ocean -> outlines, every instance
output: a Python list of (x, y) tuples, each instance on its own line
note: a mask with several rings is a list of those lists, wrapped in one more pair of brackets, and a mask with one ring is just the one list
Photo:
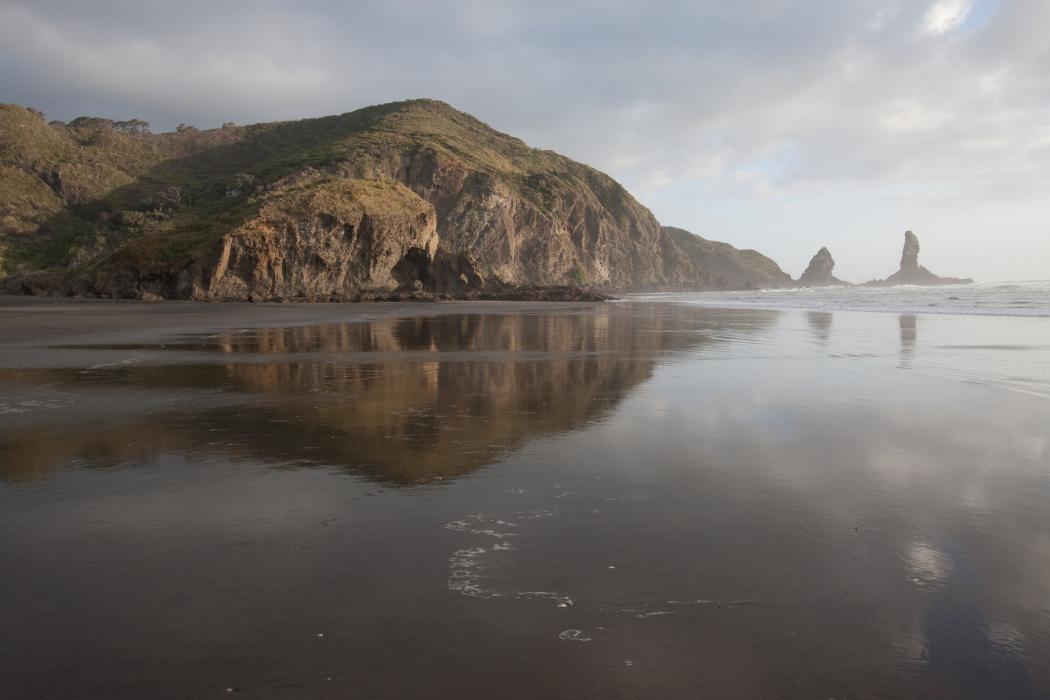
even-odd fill
[(625, 301), (673, 301), (718, 308), (793, 308), (818, 310), (871, 311), (918, 314), (923, 313), (1006, 316), (1050, 317), (1050, 280), (1008, 282), (980, 282), (971, 284), (930, 287), (909, 286), (887, 287), (838, 287), (744, 291), (635, 294), (624, 296)]

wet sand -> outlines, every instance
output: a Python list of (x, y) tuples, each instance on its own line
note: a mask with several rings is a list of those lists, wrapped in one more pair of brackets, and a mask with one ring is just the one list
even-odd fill
[(668, 303), (546, 304), (527, 303), (323, 305), (132, 304), (0, 299), (0, 697), (425, 697), (575, 698), (816, 697), (1050, 697), (1050, 320), (700, 308)]

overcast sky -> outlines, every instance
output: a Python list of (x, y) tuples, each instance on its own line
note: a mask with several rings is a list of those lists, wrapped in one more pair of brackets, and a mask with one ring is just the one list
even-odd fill
[(415, 97), (440, 98), (506, 132), (596, 166), (621, 181), (666, 224), (765, 252), (796, 277), (821, 244), (832, 249), (839, 277), (858, 282), (895, 272), (906, 227), (918, 233), (922, 244), (921, 262), (938, 274), (993, 280), (1050, 277), (1050, 0), (697, 0), (673, 2), (468, 1), (443, 3), (411, 0), (259, 2), (0, 0), (0, 100), (42, 108), (50, 118), (67, 120), (83, 114), (148, 120), (159, 131), (183, 122), (203, 127), (340, 113), (371, 104)]

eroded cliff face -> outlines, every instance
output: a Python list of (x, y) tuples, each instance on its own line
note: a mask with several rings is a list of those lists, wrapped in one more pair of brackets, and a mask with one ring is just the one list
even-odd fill
[(561, 169), (546, 172), (493, 174), (470, 168), (465, 162), (425, 147), (402, 158), (394, 176), (436, 207), (443, 246), (453, 252), (469, 252), (492, 278), (510, 285), (582, 285), (611, 290), (720, 287), (719, 277), (695, 265), (661, 228), (654, 216), (610, 177), (564, 158)]
[(824, 246), (814, 255), (806, 269), (799, 279), (799, 286), (806, 287), (848, 286), (847, 282), (837, 279), (833, 274), (835, 262), (829, 250)]
[(318, 174), (312, 179), (269, 193), (255, 215), (217, 241), (188, 258), (166, 263), (131, 244), (91, 278), (81, 279), (76, 283), (102, 296), (154, 299), (171, 298), (210, 300), (346, 299), (362, 292), (389, 292), (412, 286), (437, 253), (438, 239), (434, 208), (406, 188), (393, 182), (342, 178), (326, 179)]
[(298, 189), (267, 202), (257, 216), (222, 238), (214, 265), (205, 273), (206, 286), (194, 288), (193, 295), (202, 298), (287, 298), (349, 295), (364, 290), (392, 291), (416, 279), (417, 262), (432, 259), (439, 245), (434, 208), (405, 188), (392, 183), (351, 179), (341, 179)]
[(871, 286), (921, 285), (926, 286), (973, 283), (973, 279), (963, 278), (939, 277), (918, 263), (920, 247), (918, 238), (911, 230), (906, 231), (900, 266), (898, 271), (884, 280), (874, 280), (866, 284)]

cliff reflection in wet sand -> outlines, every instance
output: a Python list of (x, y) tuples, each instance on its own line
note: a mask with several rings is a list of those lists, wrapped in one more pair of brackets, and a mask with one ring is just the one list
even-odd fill
[[(123, 359), (75, 369), (0, 370), (0, 382), (13, 386), (46, 386), (61, 393), (73, 408), (84, 398), (79, 393), (110, 387), (114, 396), (85, 414), (75, 415), (59, 434), (49, 420), (0, 432), (1, 476), (17, 480), (46, 474), (68, 463), (107, 467), (151, 458), (163, 452), (224, 454), (233, 459), (249, 458), (280, 465), (325, 465), (352, 468), (385, 482), (405, 484), (470, 472), (530, 438), (572, 430), (602, 418), (633, 387), (648, 378), (662, 354), (700, 347), (711, 342), (698, 315), (680, 307), (642, 307), (642, 314), (610, 305), (585, 314), (451, 315), (221, 333), (160, 343), (62, 346), (65, 353), (109, 351)], [(740, 328), (759, 330), (776, 316), (773, 312), (747, 316)], [(99, 410), (107, 417), (102, 425), (92, 420)]]

